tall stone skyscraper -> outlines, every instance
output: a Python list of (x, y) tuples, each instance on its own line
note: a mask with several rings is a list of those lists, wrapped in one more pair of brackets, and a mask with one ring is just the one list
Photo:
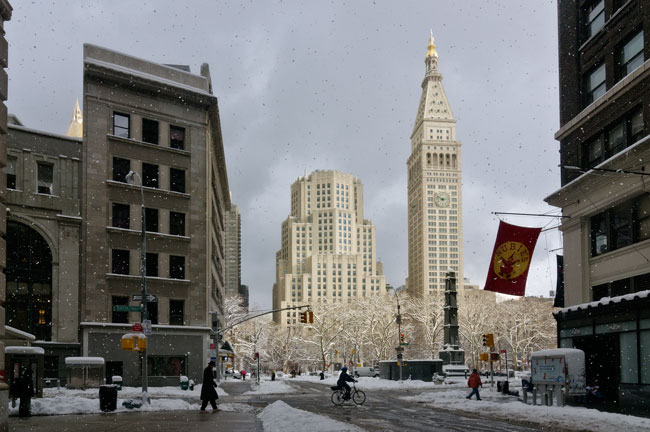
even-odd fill
[(232, 296), (240, 294), (241, 276), (241, 216), (239, 212), (238, 206), (233, 204), (225, 216), (226, 221), (225, 238), (226, 259), (225, 270), (225, 292), (227, 296)]
[[(281, 248), (276, 254), (276, 282), (273, 288), (273, 308), (277, 309), (295, 305), (335, 302), (349, 302), (353, 298), (364, 297), (384, 293), (386, 289), (381, 263), (376, 260), (375, 226), (363, 216), (363, 186), (360, 180), (354, 176), (336, 171), (319, 171), (296, 180), (291, 187), (291, 215), (282, 223)], [(274, 312), (274, 321), (284, 326), (297, 324), (297, 311)]]
[(463, 282), (461, 171), (461, 143), (456, 140), (456, 123), (442, 84), (442, 75), (438, 70), (438, 55), (431, 35), (425, 61), (426, 72), (422, 85), (422, 94), (411, 138), (412, 152), (407, 162), (408, 172), (408, 268), (407, 291), (415, 295), (425, 295), (443, 292), (445, 284), (445, 273), (450, 270), (456, 272), (457, 280)]

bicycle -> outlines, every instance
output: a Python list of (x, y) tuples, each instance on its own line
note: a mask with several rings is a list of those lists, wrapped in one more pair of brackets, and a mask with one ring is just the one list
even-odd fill
[[(330, 386), (333, 391), (331, 398), (332, 403), (337, 406), (342, 406), (347, 399), (345, 397), (345, 391), (342, 387), (338, 386)], [(356, 381), (352, 383), (352, 388), (350, 394), (350, 399), (357, 405), (361, 405), (366, 401), (366, 396), (364, 392), (356, 388)]]

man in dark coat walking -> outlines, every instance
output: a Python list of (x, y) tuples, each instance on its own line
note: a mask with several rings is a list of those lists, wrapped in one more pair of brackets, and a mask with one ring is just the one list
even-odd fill
[(212, 405), (213, 411), (217, 411), (216, 399), (218, 399), (218, 395), (216, 389), (217, 385), (214, 380), (213, 369), (215, 365), (215, 361), (210, 361), (208, 365), (204, 370), (203, 377), (203, 382), (200, 397), (202, 401), (201, 407), (201, 411), (205, 412), (208, 402)]

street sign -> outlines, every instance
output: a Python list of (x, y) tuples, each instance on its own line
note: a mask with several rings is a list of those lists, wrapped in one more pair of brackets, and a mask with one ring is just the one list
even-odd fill
[(407, 342), (402, 342), (401, 345), (403, 346), (407, 346), (410, 344)]
[[(146, 299), (147, 302), (157, 302), (158, 300), (156, 295), (151, 294), (147, 294)], [(142, 294), (133, 294), (131, 295), (132, 301), (142, 301)]]
[(505, 354), (506, 352), (507, 354), (507, 350), (505, 349), (501, 349), (500, 352)]
[(142, 323), (142, 329), (143, 333), (147, 336), (151, 336), (152, 334), (152, 324), (151, 320), (145, 319)]
[(135, 332), (142, 332), (143, 330), (142, 324), (138, 323), (134, 323), (132, 326), (132, 331)]
[(113, 311), (118, 312), (140, 312), (142, 307), (138, 306), (118, 305), (116, 305), (114, 306), (113, 307)]

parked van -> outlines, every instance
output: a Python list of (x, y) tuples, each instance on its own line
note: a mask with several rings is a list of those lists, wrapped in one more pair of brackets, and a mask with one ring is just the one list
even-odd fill
[(354, 376), (357, 377), (379, 377), (379, 371), (376, 369), (372, 367), (357, 367), (354, 372)]

